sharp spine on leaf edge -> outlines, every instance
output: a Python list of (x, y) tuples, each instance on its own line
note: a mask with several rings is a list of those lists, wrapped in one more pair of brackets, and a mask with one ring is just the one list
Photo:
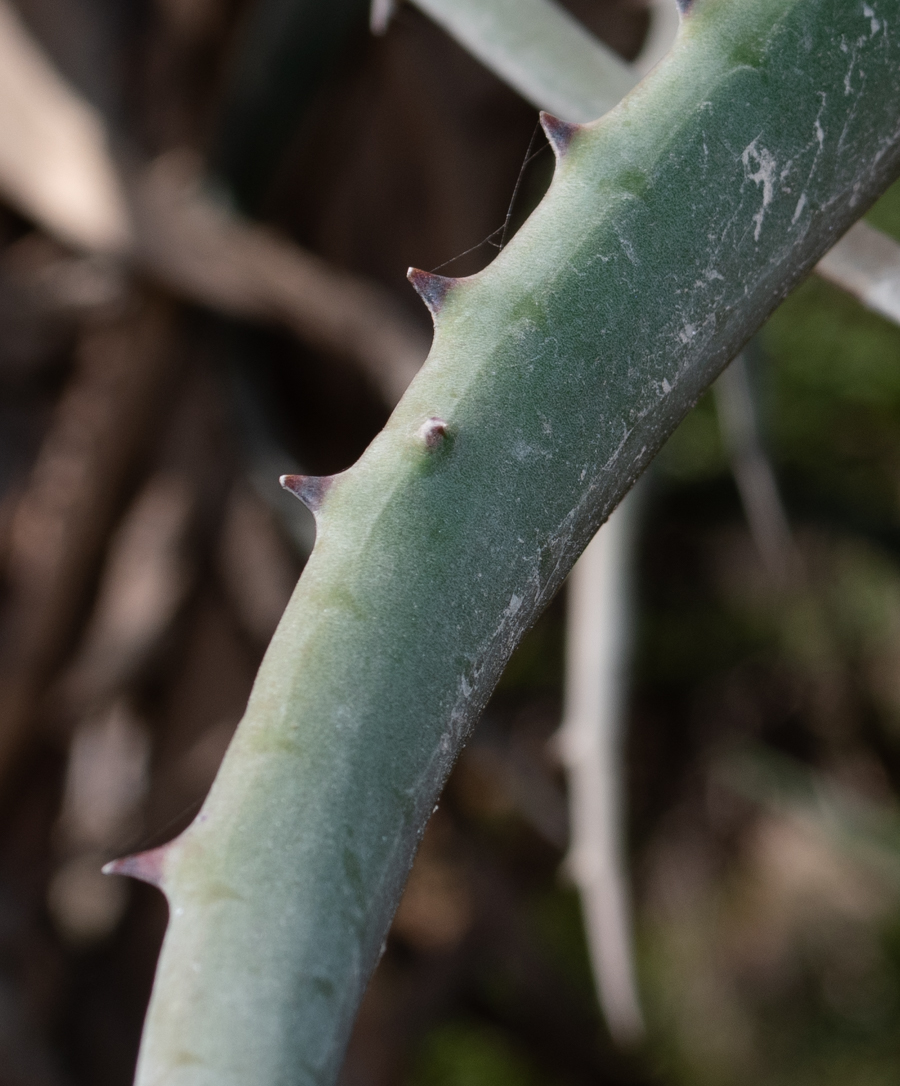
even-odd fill
[(128, 875), (163, 890), (163, 862), (168, 851), (169, 843), (153, 849), (116, 859), (103, 866), (102, 870), (103, 874), (115, 874)]
[(456, 278), (443, 276), (411, 267), (407, 273), (407, 277), (428, 308), (433, 317), (437, 317), (442, 307), (447, 294), (458, 281)]
[(316, 514), (320, 509), (326, 495), (336, 476), (311, 476), (295, 474), (281, 476), (279, 481), (282, 487), (287, 490), (303, 502), (312, 513)]
[(574, 136), (585, 126), (581, 124), (562, 120), (545, 111), (540, 112), (540, 121), (546, 136), (553, 149), (557, 159), (561, 159), (566, 153)]

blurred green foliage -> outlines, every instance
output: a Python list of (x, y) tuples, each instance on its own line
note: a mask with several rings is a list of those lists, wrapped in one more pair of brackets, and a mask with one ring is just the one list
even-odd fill
[(408, 1082), (409, 1086), (549, 1086), (549, 1081), (541, 1075), (504, 1032), (479, 1022), (462, 1020), (442, 1025), (427, 1036), (415, 1060)]
[(535, 945), (556, 967), (568, 982), (572, 990), (578, 993), (587, 1003), (593, 1000), (594, 982), (590, 964), (583, 920), (578, 894), (573, 887), (560, 882), (557, 886), (545, 889), (531, 898), (526, 913), (529, 934)]

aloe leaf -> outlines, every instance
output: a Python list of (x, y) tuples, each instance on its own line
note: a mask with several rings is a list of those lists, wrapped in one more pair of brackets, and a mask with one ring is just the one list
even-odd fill
[[(678, 5), (677, 0), (656, 0), (651, 6), (651, 27), (640, 55), (630, 65), (594, 37), (553, 0), (527, 0), (528, 13), (518, 0), (414, 0), (415, 4), (529, 102), (568, 121), (583, 122), (598, 117), (614, 106), (667, 53), (672, 37), (670, 18)], [(900, 306), (897, 283), (900, 278), (900, 244), (865, 223), (859, 223), (827, 253), (816, 269), (817, 273), (855, 296), (869, 308), (900, 324)]]
[(129, 864), (164, 887), (172, 910), (139, 1061), (140, 1086), (277, 1086), (333, 1083), (362, 992), (377, 958), (419, 838), (450, 767), (518, 640), (556, 590), (580, 551), (707, 385), (792, 287), (891, 181), (900, 168), (900, 38), (889, 31), (900, 17), (900, 0), (696, 0), (670, 57), (602, 121), (583, 127), (545, 119), (559, 164), (546, 199), (491, 266), (467, 280), (412, 275), (436, 319), (433, 350), (385, 428), (351, 470), (315, 485), (289, 480), (316, 507), (316, 547), (262, 665), (245, 717), (198, 819), (172, 845)]
[(550, 0), (430, 0), (415, 0), (415, 4), (479, 59), (539, 109), (545, 109), (570, 121), (590, 121), (604, 114), (632, 89), (638, 79), (629, 65), (591, 35), (571, 14)]

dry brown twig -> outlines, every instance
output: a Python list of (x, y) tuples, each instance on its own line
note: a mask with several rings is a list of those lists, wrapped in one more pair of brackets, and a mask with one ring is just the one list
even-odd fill
[(427, 354), (428, 339), (382, 286), (338, 269), (276, 234), (246, 221), (210, 199), (203, 191), (198, 159), (188, 152), (173, 152), (127, 178), (116, 165), (103, 119), (61, 76), (5, 0), (0, 0), (0, 193), (55, 238), (82, 251), (105, 253), (152, 277), (179, 296), (237, 317), (282, 324), (305, 342), (356, 363), (390, 404), (397, 401)]
[(209, 199), (203, 192), (199, 158), (187, 152), (172, 152), (158, 159), (135, 180), (131, 191), (135, 230), (133, 258), (137, 265), (181, 296), (237, 317), (280, 324), (295, 333), (303, 342), (355, 362), (390, 404), (397, 402), (427, 354), (428, 339), (402, 311), (389, 292), (370, 280), (342, 271), (265, 228), (248, 223)]
[(24, 743), (43, 686), (64, 650), (83, 601), (82, 596), (117, 511), (122, 489), (153, 422), (171, 367), (169, 307), (159, 302), (146, 302), (138, 311), (86, 332), (80, 341), (74, 373), (62, 397), (23, 494), (16, 507), (10, 529), (6, 567), (8, 595), (4, 620), (5, 656), (0, 678), (0, 781), (9, 770)]
[[(427, 353), (427, 338), (405, 314), (388, 290), (359, 276), (337, 270), (318, 257), (270, 231), (247, 222), (214, 201), (203, 191), (199, 161), (188, 152), (171, 152), (125, 181), (113, 158), (103, 120), (59, 74), (5, 0), (0, 0), (0, 191), (52, 235), (80, 249), (117, 255), (181, 296), (235, 316), (284, 325), (306, 343), (357, 363), (390, 404), (398, 400)], [(897, 320), (896, 281), (900, 274), (900, 246), (869, 227), (858, 226), (821, 262), (820, 273), (859, 296), (865, 304)], [(654, 63), (662, 45), (651, 41), (646, 52)], [(879, 284), (869, 283), (876, 260)]]

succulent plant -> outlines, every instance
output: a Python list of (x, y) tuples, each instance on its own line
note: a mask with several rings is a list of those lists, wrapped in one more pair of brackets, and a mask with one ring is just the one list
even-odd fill
[(612, 111), (586, 126), (543, 117), (558, 163), (548, 195), (506, 249), (480, 274), (458, 281), (415, 270), (409, 276), (435, 318), (432, 352), (384, 429), (353, 468), (329, 479), (287, 478), (285, 482), (317, 515), (316, 547), (262, 665), (246, 715), (195, 823), (170, 845), (113, 865), (162, 886), (172, 908), (138, 1066), (139, 1086), (292, 1086), (333, 1083), (360, 998), (377, 959), (419, 839), (453, 762), (520, 637), (556, 591), (580, 552), (704, 389), (780, 301), (900, 171), (900, 0), (694, 0), (670, 57)]

